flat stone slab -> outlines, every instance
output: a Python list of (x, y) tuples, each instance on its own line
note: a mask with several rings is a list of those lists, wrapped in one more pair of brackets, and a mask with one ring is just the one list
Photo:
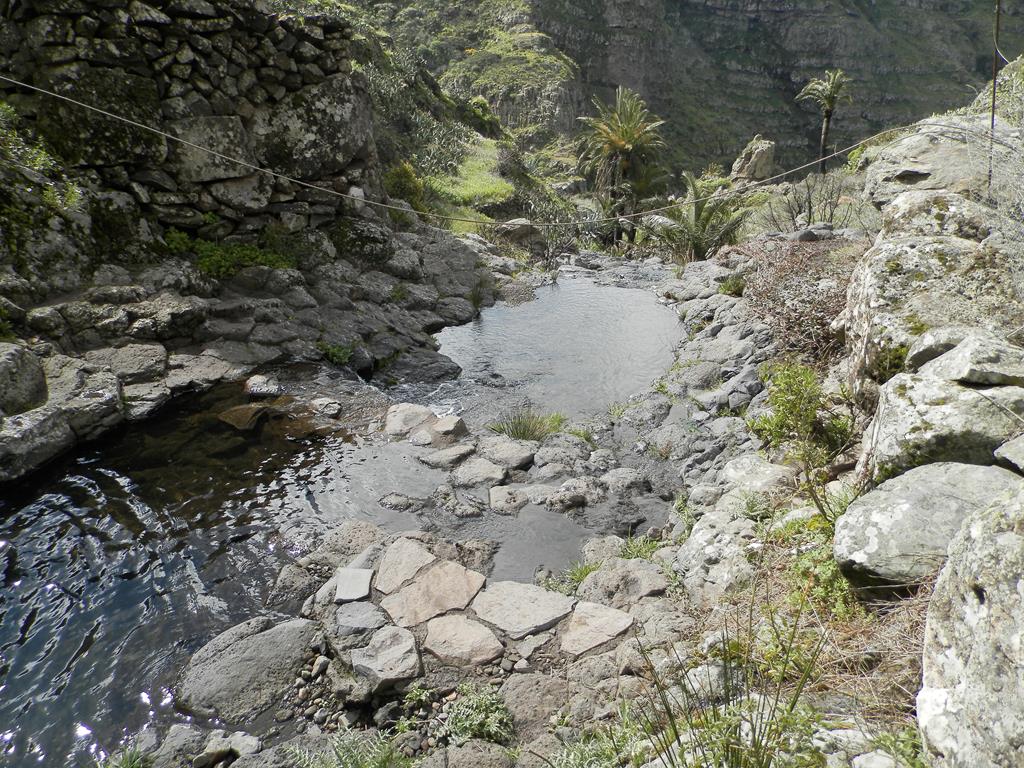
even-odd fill
[(466, 460), (451, 473), (451, 484), (460, 487), (468, 487), (480, 485), (492, 486), (500, 484), (507, 477), (507, 470), (488, 460), (480, 457), (474, 457)]
[(418, 575), (414, 581), (381, 601), (381, 606), (397, 625), (407, 627), (415, 626), (449, 611), (465, 609), (484, 584), (486, 578), (481, 574), (449, 561), (441, 561)]
[(504, 649), (502, 644), (489, 628), (462, 615), (449, 615), (431, 619), (427, 624), (427, 633), (423, 648), (445, 663), (461, 666), (468, 666), (486, 663), (502, 655)]
[(994, 453), (996, 460), (1000, 463), (1019, 472), (1024, 472), (1024, 435), (1013, 439), (1005, 443), (997, 449)]
[(505, 632), (514, 639), (519, 639), (551, 627), (571, 612), (576, 599), (529, 584), (505, 581), (491, 584), (477, 596), (472, 605), (473, 610), (479, 618)]
[(385, 625), (387, 621), (385, 614), (379, 608), (368, 602), (351, 602), (339, 607), (335, 615), (335, 629), (338, 634), (344, 636), (355, 634), (377, 629)]
[(426, 454), (417, 458), (420, 462), (431, 468), (450, 470), (467, 458), (475, 453), (475, 447), (470, 443), (456, 445)]
[(1001, 341), (972, 335), (965, 339), (952, 350), (923, 365), (920, 370), (921, 374), (963, 383), (986, 385), (1024, 385), (1024, 349)]
[(429, 407), (408, 403), (398, 403), (389, 408), (385, 417), (384, 431), (388, 435), (394, 437), (404, 437), (421, 426), (432, 423), (436, 420), (436, 416)]
[(369, 597), (371, 580), (373, 576), (373, 570), (364, 568), (341, 567), (336, 570), (335, 575), (336, 582), (335, 603), (345, 603), (363, 600)]
[(375, 632), (367, 646), (353, 650), (351, 656), (352, 666), (355, 673), (367, 678), (379, 688), (416, 677), (420, 674), (421, 666), (419, 654), (413, 634), (406, 629), (392, 626), (385, 626)]
[(579, 656), (612, 640), (627, 631), (633, 625), (633, 617), (621, 610), (590, 602), (578, 602), (561, 640), (561, 651), (574, 656)]
[(532, 463), (536, 452), (539, 447), (538, 443), (526, 441), (517, 440), (504, 435), (494, 435), (481, 438), (478, 444), (478, 451), (481, 456), (499, 466), (511, 469), (527, 468)]
[(435, 561), (436, 557), (418, 543), (408, 538), (399, 538), (387, 547), (379, 564), (375, 584), (376, 589), (386, 595), (394, 592), (414, 577), (426, 566)]

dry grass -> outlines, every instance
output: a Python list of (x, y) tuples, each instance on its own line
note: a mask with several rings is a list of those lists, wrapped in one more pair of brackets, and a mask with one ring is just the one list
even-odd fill
[[(774, 617), (774, 622), (796, 620), (804, 647), (794, 652), (808, 654), (819, 643), (813, 663), (814, 669), (803, 695), (832, 719), (883, 730), (898, 730), (913, 723), (916, 693), (919, 689), (926, 609), (931, 592), (931, 583), (919, 587), (913, 596), (884, 601), (863, 599), (849, 615), (836, 616), (825, 606), (806, 599), (808, 586), (795, 583), (791, 569), (797, 555), (811, 545), (806, 541), (773, 541), (767, 538), (758, 557), (755, 578), (747, 588), (730, 593), (713, 613), (697, 619), (702, 626), (696, 636), (725, 629), (732, 636), (757, 635), (757, 626), (766, 626), (765, 617)], [(765, 667), (773, 663), (769, 650), (761, 654)], [(753, 633), (744, 629), (752, 624), (755, 628)]]
[(833, 240), (807, 243), (759, 239), (738, 247), (755, 258), (756, 269), (746, 280), (744, 295), (757, 315), (770, 326), (783, 351), (798, 355), (824, 367), (842, 356), (843, 346), (828, 326), (845, 307), (847, 287), (854, 267), (870, 246), (870, 241)]

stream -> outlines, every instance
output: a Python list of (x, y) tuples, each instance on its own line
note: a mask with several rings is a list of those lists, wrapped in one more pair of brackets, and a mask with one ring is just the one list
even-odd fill
[[(259, 612), (282, 564), (310, 549), (323, 532), (347, 519), (364, 519), (395, 531), (431, 526), (438, 534), (499, 541), (492, 576), (530, 581), (538, 565), (559, 568), (576, 557), (589, 530), (560, 514), (527, 507), (518, 517), (487, 516), (443, 528), (412, 513), (384, 509), (376, 501), (390, 492), (426, 497), (446, 476), (414, 460), (420, 449), (354, 433), (291, 432), (270, 422), (255, 431), (240, 432), (216, 418), (225, 409), (248, 402), (240, 384), (230, 384), (181, 401), (156, 418), (89, 445), (40, 471), (28, 483), (4, 489), (0, 510), (0, 765), (89, 766), (98, 746), (110, 751), (126, 733), (175, 719), (171, 687), (183, 662), (214, 635)], [(468, 325), (446, 329), (437, 336), (442, 350), (465, 369), (461, 379), (430, 389), (397, 386), (394, 397), (429, 402), (439, 411), (461, 412), (470, 424), (481, 425), (511, 406), (527, 403), (544, 412), (560, 411), (575, 419), (603, 416), (609, 405), (645, 388), (669, 366), (680, 329), (675, 313), (661, 306), (649, 290), (601, 285), (581, 276), (539, 289), (537, 299), (521, 306), (496, 306)]]

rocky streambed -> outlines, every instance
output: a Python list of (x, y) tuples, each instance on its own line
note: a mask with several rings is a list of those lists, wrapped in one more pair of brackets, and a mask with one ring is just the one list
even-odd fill
[[(4, 657), (3, 737), (7, 761), (37, 755), (58, 764), (113, 745), (127, 732), (178, 719), (172, 690), (179, 670), (194, 650), (221, 630), (264, 610), (280, 569), (308, 552), (345, 520), (376, 525), (384, 532), (423, 530), (479, 544), (479, 566), (498, 579), (529, 583), (539, 567), (557, 570), (578, 557), (583, 542), (602, 529), (627, 531), (643, 520), (665, 519), (665, 504), (652, 495), (638, 506), (605, 499), (585, 516), (546, 506), (538, 493), (521, 505), (518, 495), (496, 510), (475, 476), (440, 496), (459, 457), (428, 460), (426, 448), (379, 433), (389, 401), (408, 393), (440, 413), (467, 410), (466, 419), (479, 425), (505, 408), (528, 401), (543, 410), (569, 409), (574, 418), (604, 416), (609, 405), (648, 384), (672, 362), (672, 343), (682, 332), (675, 315), (650, 290), (668, 269), (652, 264), (593, 271), (568, 268), (557, 285), (541, 288), (536, 302), (488, 310), (473, 328), (455, 328), (440, 334), (441, 348), (468, 368), (462, 379), (444, 386), (398, 386), (390, 396), (341, 372), (313, 364), (290, 365), (249, 380), (248, 393), (241, 382), (223, 384), (202, 395), (176, 401), (163, 415), (112, 435), (56, 463), (3, 495), (0, 535), (6, 593), (0, 613), (0, 641)], [(580, 437), (550, 450), (548, 460), (478, 430), (480, 455), (496, 459), (503, 475), (536, 463), (537, 483), (560, 483), (564, 463), (588, 465), (589, 472), (610, 470), (617, 463), (611, 450), (595, 453)], [(484, 376), (468, 361), (497, 361), (501, 380)], [(528, 333), (539, 334), (541, 356), (530, 358)], [(589, 378), (601, 385), (579, 393), (578, 382)], [(608, 356), (618, 347), (625, 364), (611, 365)]]

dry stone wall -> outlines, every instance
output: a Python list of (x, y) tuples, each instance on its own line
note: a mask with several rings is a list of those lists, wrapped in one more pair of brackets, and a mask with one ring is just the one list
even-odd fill
[[(381, 196), (372, 129), (372, 110), (364, 76), (353, 69), (351, 28), (336, 18), (277, 16), (266, 2), (187, 0), (124, 3), (111, 1), (39, 0), (27, 2), (0, 2), (0, 70), (30, 85), (51, 90), (248, 163), (358, 198)], [(130, 194), (150, 219), (162, 225), (188, 228), (209, 239), (250, 233), (276, 222), (291, 232), (332, 220), (345, 203), (343, 198), (297, 185), (68, 103), (2, 83), (0, 96), (29, 118), (57, 153), (83, 171), (94, 171), (104, 187)]]

